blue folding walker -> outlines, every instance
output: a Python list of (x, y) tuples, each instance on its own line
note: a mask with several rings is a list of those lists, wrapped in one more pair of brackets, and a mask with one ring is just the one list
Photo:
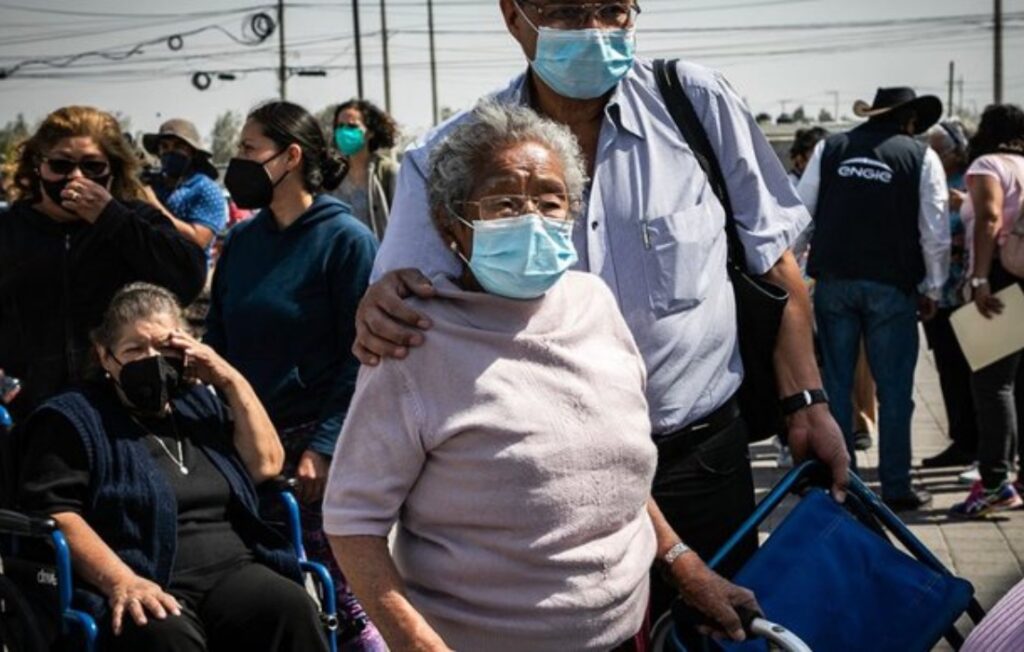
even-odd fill
[[(826, 469), (819, 462), (806, 462), (788, 472), (759, 504), (751, 516), (708, 563), (716, 569), (745, 538), (755, 531), (790, 494), (802, 494), (801, 500), (774, 531), (762, 547), (732, 579), (735, 583), (752, 589), (769, 620), (754, 620), (753, 633), (760, 638), (739, 644), (704, 641), (706, 649), (765, 650), (768, 640), (785, 650), (903, 652), (928, 651), (943, 637), (957, 650), (965, 641), (954, 625), (964, 612), (977, 624), (985, 615), (968, 582), (955, 576), (857, 476), (851, 473), (846, 505), (840, 507), (826, 491), (830, 483)], [(677, 602), (672, 612), (661, 617), (652, 630), (654, 652), (685, 652), (679, 633), (679, 624), (690, 620), (684, 606)], [(889, 535), (910, 552), (910, 556), (897, 549)]]

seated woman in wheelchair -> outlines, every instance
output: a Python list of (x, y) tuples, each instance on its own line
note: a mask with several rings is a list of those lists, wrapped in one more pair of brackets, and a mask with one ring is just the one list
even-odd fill
[(18, 498), (21, 509), (53, 515), (70, 544), (77, 585), (76, 606), (97, 615), (111, 650), (327, 650), (316, 607), (302, 586), (298, 563), (287, 541), (258, 517), (255, 485), (280, 473), (284, 454), (274, 428), (248, 382), (212, 350), (186, 333), (180, 306), (171, 292), (151, 284), (135, 283), (117, 292), (92, 338), (104, 378), (51, 398), (30, 417), (19, 436), (23, 453)]

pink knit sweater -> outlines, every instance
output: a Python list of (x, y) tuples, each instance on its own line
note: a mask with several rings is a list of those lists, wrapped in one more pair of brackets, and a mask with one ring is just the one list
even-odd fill
[(336, 449), (324, 503), (324, 528), (329, 534), (386, 536), (396, 521), (398, 525), (394, 556), (413, 603), (452, 649), (462, 652), (607, 650), (631, 637), (641, 626), (648, 594), (648, 572), (655, 553), (655, 536), (645, 508), (656, 463), (645, 399), (643, 362), (608, 289), (597, 277), (571, 271), (540, 300), (520, 301), (460, 290), (445, 278), (434, 279), (441, 298), (413, 303), (435, 321), (422, 347), (413, 350), (408, 359), (361, 370), (356, 391)]
[(1012, 588), (992, 609), (970, 635), (961, 649), (964, 652), (1021, 652), (1024, 648), (1024, 581), (1021, 581)]

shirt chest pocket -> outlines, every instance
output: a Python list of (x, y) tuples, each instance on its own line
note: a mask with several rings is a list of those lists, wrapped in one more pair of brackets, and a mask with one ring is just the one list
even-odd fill
[(645, 225), (646, 233), (643, 270), (648, 288), (650, 307), (658, 318), (697, 306), (706, 298), (711, 278), (708, 264), (720, 224), (705, 202), (666, 216), (649, 219)]

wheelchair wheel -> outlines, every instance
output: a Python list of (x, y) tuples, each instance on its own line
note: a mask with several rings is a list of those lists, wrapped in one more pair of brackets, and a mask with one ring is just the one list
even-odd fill
[(651, 652), (686, 652), (678, 647), (672, 639), (673, 623), (671, 612), (666, 612), (656, 621), (651, 630), (651, 635), (650, 648)]
[(10, 652), (45, 652), (48, 648), (44, 640), (33, 612), (27, 600), (14, 583), (7, 577), (0, 575), (0, 649)]

